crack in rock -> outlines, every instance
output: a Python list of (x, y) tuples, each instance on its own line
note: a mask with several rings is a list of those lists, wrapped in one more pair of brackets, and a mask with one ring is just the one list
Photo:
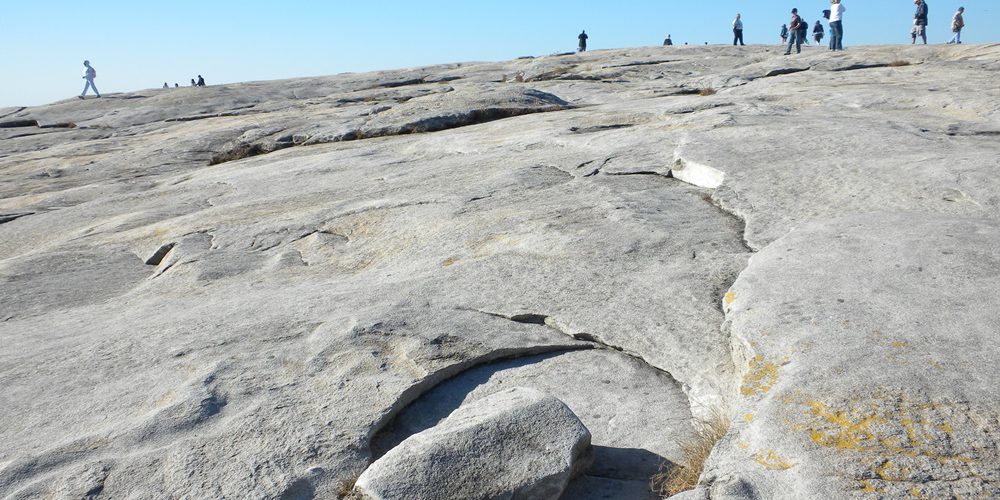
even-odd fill
[(35, 212), (24, 212), (22, 213), (0, 214), (0, 224), (8, 223), (23, 217), (29, 216), (35, 214)]

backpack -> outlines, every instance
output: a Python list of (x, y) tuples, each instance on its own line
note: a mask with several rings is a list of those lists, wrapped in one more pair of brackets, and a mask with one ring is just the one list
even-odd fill
[(97, 76), (97, 74), (96, 69), (95, 69), (92, 67), (91, 66), (92, 78), (96, 78)]

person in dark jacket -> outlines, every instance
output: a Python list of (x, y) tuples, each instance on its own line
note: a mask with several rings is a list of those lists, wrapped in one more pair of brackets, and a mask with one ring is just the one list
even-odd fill
[(206, 85), (206, 83), (204, 79), (201, 75), (198, 75), (197, 86), (201, 87), (205, 87)]
[(789, 31), (787, 25), (783, 24), (780, 31), (781, 42), (783, 46), (787, 41)]
[(819, 45), (821, 42), (825, 34), (825, 31), (820, 21), (816, 21), (815, 25), (813, 29), (813, 33), (816, 44)]
[(917, 7), (914, 18), (918, 27), (918, 35), (926, 46), (927, 40), (926, 28), (928, 24), (928, 6), (925, 0), (914, 0), (914, 3)]
[(584, 30), (578, 37), (579, 42), (578, 51), (581, 52), (585, 52), (587, 49), (587, 41), (589, 37)]
[(670, 33), (666, 37), (666, 38), (664, 41), (664, 46), (672, 46), (673, 44)]
[(809, 45), (808, 39), (808, 35), (810, 24), (806, 21), (804, 19), (800, 19), (799, 39), (802, 44)]

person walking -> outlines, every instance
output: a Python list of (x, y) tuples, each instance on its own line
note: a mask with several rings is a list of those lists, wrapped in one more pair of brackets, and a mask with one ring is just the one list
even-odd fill
[(787, 41), (789, 31), (787, 25), (783, 24), (780, 31), (781, 42), (783, 46)]
[(922, 38), (923, 44), (927, 45), (927, 39), (926, 28), (928, 24), (928, 6), (925, 0), (914, 0), (914, 3), (917, 7), (914, 18), (918, 27), (918, 36)]
[(846, 9), (840, 0), (831, 0), (831, 6), (830, 23), (831, 33), (830, 50), (835, 51), (843, 51), (843, 17)]
[(206, 85), (204, 78), (200, 75), (198, 75), (197, 86), (201, 87), (205, 87)]
[(959, 7), (959, 8), (953, 17), (952, 24), (952, 31), (954, 34), (953, 38), (947, 44), (961, 44), (961, 32), (965, 25), (964, 18), (964, 7)]
[(801, 18), (800, 19), (799, 40), (801, 44), (809, 45), (808, 31), (810, 26), (809, 22)]
[(741, 14), (738, 13), (733, 23), (733, 27), (734, 39), (733, 45), (736, 46), (738, 41), (740, 46), (744, 46), (743, 37), (743, 23), (741, 19)]
[(578, 37), (579, 43), (578, 48), (578, 52), (585, 52), (587, 49), (587, 41), (589, 38), (584, 29)]
[(84, 99), (88, 89), (92, 89), (99, 99), (101, 96), (94, 82), (97, 75), (96, 71), (90, 64), (89, 60), (85, 60), (83, 64), (86, 68), (85, 73), (83, 77), (86, 81), (83, 91), (79, 97), (80, 99)]
[(800, 34), (802, 30), (801, 26), (802, 21), (798, 14), (797, 8), (793, 8), (791, 12), (792, 17), (789, 26), (789, 38), (786, 50), (785, 55), (790, 55), (792, 46), (795, 45), (797, 53), (801, 53), (801, 41)]
[(821, 41), (825, 34), (825, 31), (820, 21), (816, 21), (813, 31), (814, 38), (817, 45), (820, 45)]

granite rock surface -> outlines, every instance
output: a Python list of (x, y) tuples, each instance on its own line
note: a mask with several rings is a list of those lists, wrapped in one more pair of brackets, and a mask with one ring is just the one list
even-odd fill
[(637, 497), (652, 462), (680, 460), (678, 443), (691, 435), (692, 423), (720, 410), (734, 418), (730, 433), (716, 446), (696, 493), (723, 497), (919, 495), (934, 497), (996, 495), (1000, 404), (996, 394), (998, 247), (1000, 145), (1000, 45), (858, 47), (836, 55), (817, 50), (786, 58), (777, 47), (654, 47), (195, 88), (144, 91), (0, 111), (0, 440), (0, 497), (335, 498), (382, 454), (451, 413), (516, 383), (564, 400), (594, 435), (595, 463), (567, 488), (573, 498)]

